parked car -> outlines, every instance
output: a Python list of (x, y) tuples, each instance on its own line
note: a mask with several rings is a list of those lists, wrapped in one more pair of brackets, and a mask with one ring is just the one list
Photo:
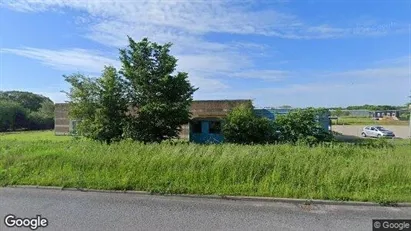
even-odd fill
[(383, 137), (389, 137), (394, 138), (395, 136), (395, 135), (392, 131), (388, 130), (381, 126), (367, 126), (362, 129), (362, 131), (361, 135), (364, 137), (378, 137), (376, 138)]

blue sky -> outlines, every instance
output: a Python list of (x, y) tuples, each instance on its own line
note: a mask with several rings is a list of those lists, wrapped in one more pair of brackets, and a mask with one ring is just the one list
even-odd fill
[(36, 92), (49, 97), (56, 102), (63, 102), (67, 98), (59, 91), (69, 89), (62, 76), (78, 72), (91, 76), (99, 76), (104, 65), (120, 66), (118, 59), (118, 49), (127, 46), (127, 34), (139, 41), (143, 36), (160, 43), (173, 42), (172, 52), (178, 59), (178, 70), (188, 72), (192, 83), (201, 89), (195, 93), (195, 99), (236, 99), (252, 98), (257, 107), (289, 105), (297, 107), (316, 106), (341, 106), (365, 104), (405, 104), (411, 89), (410, 64), (410, 39), (411, 1), (328, 1), (270, 0), (256, 1), (252, 0), (234, 1), (230, 0), (200, 1), (169, 0), (165, 1), (143, 1), (99, 0), (95, 1), (61, 0), (1, 0), (0, 5), (0, 45), (1, 49), (0, 90), (22, 90)]

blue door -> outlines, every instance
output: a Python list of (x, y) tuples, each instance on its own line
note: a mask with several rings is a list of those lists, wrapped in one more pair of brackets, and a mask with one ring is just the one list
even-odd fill
[(190, 134), (189, 139), (191, 142), (198, 143), (219, 143), (223, 142), (222, 127), (222, 121), (219, 119), (194, 119), (194, 120), (190, 122)]

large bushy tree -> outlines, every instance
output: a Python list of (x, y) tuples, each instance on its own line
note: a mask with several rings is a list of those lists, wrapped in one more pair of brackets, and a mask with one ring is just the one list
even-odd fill
[(123, 81), (114, 67), (109, 66), (104, 68), (101, 78), (95, 79), (86, 77), (80, 74), (75, 74), (68, 76), (64, 76), (66, 81), (72, 85), (69, 93), (67, 94), (70, 101), (69, 106), (70, 108), (69, 113), (70, 117), (79, 120), (77, 128), (78, 133), (86, 137), (103, 142), (109, 143), (122, 139), (125, 119), (128, 104), (125, 92), (126, 89)]
[(122, 64), (121, 73), (127, 82), (128, 95), (134, 112), (128, 119), (127, 128), (127, 136), (135, 140), (146, 142), (160, 142), (163, 140), (177, 137), (181, 130), (181, 126), (189, 121), (190, 115), (190, 107), (192, 100), (192, 95), (197, 89), (192, 86), (188, 79), (188, 74), (184, 72), (175, 72), (177, 64), (177, 59), (170, 54), (171, 43), (160, 45), (145, 38), (139, 42), (135, 42), (132, 38), (128, 37), (129, 44), (127, 48), (120, 50), (120, 59)]

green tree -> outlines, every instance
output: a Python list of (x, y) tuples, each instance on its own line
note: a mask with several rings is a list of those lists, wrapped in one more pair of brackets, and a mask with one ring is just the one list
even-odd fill
[(54, 127), (54, 103), (50, 101), (43, 101), (40, 108), (36, 111), (31, 111), (28, 116), (28, 124), (27, 128), (30, 130), (36, 130), (53, 129)]
[(13, 102), (9, 100), (0, 100), (0, 131), (4, 131), (20, 129), (25, 128), (27, 125), (27, 110), (19, 104), (15, 102)]
[(266, 118), (258, 117), (254, 112), (252, 105), (246, 105), (246, 104), (237, 107), (230, 111), (227, 116), (224, 123), (223, 130), (224, 137), (227, 142), (242, 144), (255, 144), (270, 143), (275, 141), (275, 130), (274, 125), (272, 121)]
[(44, 129), (52, 129), (54, 126), (54, 103), (47, 97), (29, 92), (19, 91), (5, 91), (0, 93), (0, 101), (5, 101), (14, 103), (14, 105), (19, 105), (19, 107), (23, 108), (24, 112), (19, 113), (17, 116), (17, 120), (14, 122), (13, 127), (20, 129), (27, 129), (31, 130)]
[(48, 98), (44, 96), (36, 94), (30, 92), (18, 91), (0, 91), (0, 100), (8, 100), (19, 103), (22, 106), (27, 109), (31, 111), (37, 111), (42, 107), (42, 103), (47, 102), (53, 104), (53, 102)]
[(52, 118), (54, 117), (54, 113), (55, 107), (53, 102), (49, 101), (45, 101), (41, 103), (41, 106), (38, 111), (43, 115), (48, 118)]
[(79, 134), (92, 139), (108, 143), (122, 139), (124, 125), (127, 109), (127, 100), (125, 94), (125, 87), (124, 82), (118, 74), (116, 68), (108, 66), (104, 68), (101, 78), (96, 79), (88, 78), (80, 74), (76, 74), (69, 76), (64, 76), (66, 81), (71, 84), (72, 87), (67, 95), (70, 100), (70, 109), (69, 113), (71, 118), (79, 120), (77, 128)]
[(318, 116), (325, 112), (321, 109), (307, 108), (309, 109), (300, 109), (292, 111), (287, 114), (278, 116), (275, 122), (280, 132), (279, 140), (283, 142), (289, 142), (294, 143), (300, 141), (307, 142), (311, 144), (316, 143), (323, 141), (328, 141), (332, 138), (331, 134), (323, 130), (323, 129), (317, 120)]
[(283, 105), (278, 108), (282, 109), (292, 109), (292, 106), (288, 105)]
[(135, 140), (146, 142), (160, 142), (163, 140), (177, 137), (181, 130), (181, 126), (189, 121), (190, 115), (189, 109), (192, 101), (192, 95), (197, 89), (192, 86), (188, 79), (188, 74), (184, 72), (178, 72), (173, 75), (175, 71), (177, 63), (177, 59), (169, 54), (172, 44), (168, 43), (161, 45), (148, 41), (147, 37), (136, 43), (132, 38), (128, 37), (129, 43), (128, 48), (120, 50), (120, 59), (122, 63), (122, 68), (120, 72), (125, 78), (127, 82), (128, 95), (131, 105), (136, 111), (129, 116), (127, 124), (127, 136)]
[(339, 108), (335, 111), (335, 115), (338, 117), (341, 117), (344, 113), (341, 108)]

